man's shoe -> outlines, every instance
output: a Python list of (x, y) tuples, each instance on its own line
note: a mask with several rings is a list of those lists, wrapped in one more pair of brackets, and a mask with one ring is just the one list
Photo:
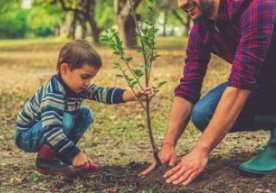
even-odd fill
[(250, 160), (241, 164), (240, 163), (239, 169), (243, 172), (245, 172), (255, 174), (267, 174), (276, 172), (276, 138), (272, 138), (274, 139), (270, 139), (264, 150), (262, 151), (256, 156)]

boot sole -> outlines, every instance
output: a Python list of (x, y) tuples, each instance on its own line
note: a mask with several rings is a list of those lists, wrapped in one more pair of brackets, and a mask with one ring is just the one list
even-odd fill
[(248, 171), (240, 170), (239, 168), (239, 173), (242, 177), (251, 178), (260, 178), (264, 176), (266, 174), (253, 173)]
[(77, 171), (67, 170), (58, 171), (60, 170), (47, 170), (36, 167), (36, 170), (40, 173), (44, 175), (56, 175), (71, 176), (76, 175), (81, 173), (81, 170)]

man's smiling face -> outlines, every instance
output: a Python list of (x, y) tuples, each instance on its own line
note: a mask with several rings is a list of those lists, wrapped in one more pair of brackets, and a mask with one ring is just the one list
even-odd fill
[(178, 4), (180, 8), (187, 12), (192, 19), (193, 20), (195, 21), (202, 17), (209, 17), (213, 14), (214, 8), (214, 1), (212, 0), (178, 0)]

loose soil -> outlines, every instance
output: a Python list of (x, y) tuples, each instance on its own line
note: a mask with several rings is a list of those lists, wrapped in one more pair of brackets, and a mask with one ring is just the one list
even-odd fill
[[(67, 177), (37, 176), (44, 179), (39, 183), (30, 182), (32, 181), (27, 178), (23, 178), (20, 183), (11, 185), (7, 184), (8, 192), (28, 192), (32, 190), (35, 192), (109, 192), (152, 193), (156, 192), (173, 193), (245, 193), (269, 193), (276, 192), (276, 175), (272, 174), (264, 176), (254, 177), (243, 177), (239, 172), (237, 168), (240, 163), (249, 159), (255, 155), (251, 154), (236, 154), (229, 158), (224, 158), (216, 156), (210, 159), (206, 170), (190, 185), (186, 186), (178, 185), (178, 186), (166, 184), (162, 176), (164, 172), (159, 169), (156, 170), (144, 179), (137, 178), (137, 174), (149, 166), (149, 163), (131, 163), (125, 166), (114, 165), (110, 166), (103, 166), (99, 172), (95, 173), (91, 173), (73, 177)], [(30, 170), (30, 168), (24, 168), (20, 164), (10, 169), (19, 173)], [(1, 170), (0, 174), (2, 177), (4, 171)], [(56, 181), (52, 179), (56, 177)]]
[(253, 155), (247, 155), (237, 154), (230, 158), (226, 159), (219, 157), (212, 158), (209, 163), (207, 168), (197, 180), (190, 185), (185, 187), (181, 185), (176, 186), (174, 185), (166, 184), (164, 179), (162, 176), (164, 172), (164, 168), (158, 168), (150, 174), (144, 179), (138, 179), (137, 174), (147, 167), (150, 164), (131, 163), (125, 167), (117, 166), (107, 166), (103, 169), (111, 172), (100, 171), (98, 175), (90, 175), (91, 178), (97, 181), (102, 181), (103, 185), (96, 188), (94, 187), (89, 187), (100, 192), (108, 190), (111, 192), (119, 192), (122, 190), (126, 192), (148, 192), (185, 193), (215, 193), (213, 192), (222, 193), (231, 193), (240, 192), (244, 193), (263, 192), (276, 192), (276, 175), (256, 176), (249, 176), (245, 177), (240, 174), (238, 170), (239, 163), (249, 159)]

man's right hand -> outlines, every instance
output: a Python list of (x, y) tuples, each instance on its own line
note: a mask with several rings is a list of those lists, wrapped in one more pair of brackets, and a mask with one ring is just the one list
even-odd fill
[[(178, 160), (174, 146), (170, 144), (163, 144), (161, 149), (159, 153), (159, 157), (163, 165), (164, 164), (168, 164), (170, 166), (174, 166)], [(156, 168), (157, 164), (157, 163), (155, 160), (150, 166), (138, 175), (140, 177), (146, 176), (149, 173)]]
[(73, 159), (72, 163), (73, 167), (79, 167), (86, 166), (87, 162), (88, 164), (88, 159), (86, 155), (80, 152), (73, 158)]

